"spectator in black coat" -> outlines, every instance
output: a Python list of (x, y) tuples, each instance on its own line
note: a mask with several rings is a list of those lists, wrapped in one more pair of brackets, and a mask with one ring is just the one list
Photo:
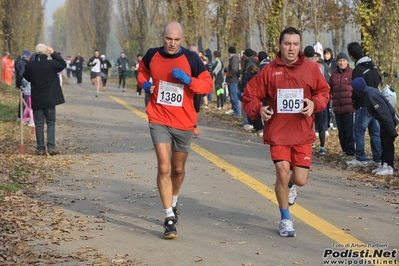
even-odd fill
[(395, 111), (393, 107), (377, 88), (366, 86), (366, 83), (363, 77), (352, 79), (351, 85), (353, 90), (364, 103), (370, 115), (378, 121), (380, 126), (380, 136), (382, 149), (381, 164), (378, 168), (371, 172), (377, 175), (393, 175), (394, 149), (394, 143), (395, 139), (398, 135), (396, 129)]
[[(380, 129), (377, 120), (372, 117), (367, 110), (364, 102), (363, 97), (359, 97), (356, 93), (352, 93), (352, 103), (355, 110), (354, 132), (355, 144), (355, 159), (345, 163), (350, 166), (353, 165), (364, 166), (364, 165), (381, 163), (381, 154)], [(377, 89), (381, 81), (381, 79), (377, 69), (370, 57), (364, 55), (363, 50), (360, 44), (356, 42), (352, 42), (347, 45), (348, 54), (355, 63), (354, 69), (352, 73), (352, 80), (359, 77), (364, 78), (367, 86)], [(372, 155), (372, 161), (368, 162), (368, 156), (366, 152), (365, 137), (366, 129), (370, 137), (370, 143)]]
[[(55, 155), (58, 153), (55, 149), (55, 138), (56, 106), (65, 102), (60, 83), (58, 73), (66, 68), (66, 63), (62, 57), (50, 47), (48, 47), (44, 44), (38, 44), (35, 49), (37, 56), (36, 54), (35, 60), (26, 65), (23, 77), (28, 81), (31, 82), (31, 88), (32, 106), (36, 131), (36, 136), (38, 155), (46, 155), (46, 146), (44, 142), (44, 121), (47, 125), (47, 147), (49, 155)], [(47, 57), (50, 55), (52, 60)]]

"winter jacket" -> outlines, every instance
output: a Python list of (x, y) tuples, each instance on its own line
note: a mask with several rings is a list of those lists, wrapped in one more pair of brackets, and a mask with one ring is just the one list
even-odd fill
[(325, 60), (324, 58), (324, 61), (329, 67), (333, 72), (337, 67), (337, 62), (335, 58), (330, 58), (329, 60)]
[(222, 60), (221, 62), (220, 58), (216, 58), (215, 61), (212, 72), (212, 77), (214, 77), (214, 82), (216, 90), (222, 88), (223, 78), (224, 80), (223, 74), (223, 70), (224, 66)]
[(396, 129), (395, 110), (385, 97), (381, 93), (378, 89), (372, 87), (366, 86), (362, 94), (359, 95), (359, 97), (363, 98), (368, 111), (372, 117), (378, 120), (381, 126), (385, 126), (391, 137), (394, 138), (398, 136)]
[(270, 63), (270, 59), (266, 59), (268, 58), (264, 59), (259, 63), (260, 69), (264, 69), (262, 68), (264, 67), (268, 64)]
[(80, 56), (76, 56), (73, 61), (72, 64), (73, 65), (77, 68), (75, 69), (77, 70), (83, 69), (84, 58)]
[(16, 86), (18, 88), (19, 88), (23, 85), (22, 84), (23, 75), (25, 71), (25, 66), (28, 64), (28, 60), (24, 57), (23, 57), (19, 60), (18, 60), (15, 66)]
[(59, 77), (57, 73), (66, 68), (66, 63), (62, 57), (56, 52), (51, 53), (52, 60), (48, 60), (48, 56), (45, 54), (40, 54), (36, 56), (35, 60), (30, 62), (26, 65), (23, 77), (31, 83), (32, 110), (48, 108), (56, 106), (65, 102), (60, 83)]
[(125, 56), (124, 58), (120, 57), (117, 60), (116, 66), (118, 67), (118, 71), (120, 72), (123, 71), (123, 72), (127, 70), (129, 67), (129, 61)]
[[(352, 80), (359, 77), (363, 77), (366, 83), (366, 85), (377, 89), (381, 81), (381, 78), (378, 72), (377, 68), (369, 57), (365, 56), (355, 62), (355, 67), (352, 74)], [(355, 93), (353, 93), (352, 96), (353, 108), (357, 109), (361, 107), (365, 107), (364, 99), (360, 97)]]
[(239, 69), (239, 58), (237, 54), (233, 54), (229, 59), (226, 78), (226, 81), (228, 84), (233, 83), (238, 83), (239, 78), (240, 74)]
[(317, 62), (323, 66), (323, 75), (325, 78), (327, 82), (328, 82), (331, 76), (332, 72), (332, 71), (329, 66), (323, 59), (319, 58)]
[(259, 63), (257, 59), (256, 60), (254, 56), (252, 56), (245, 60), (244, 70), (243, 68), (243, 70), (241, 82), (241, 86), (239, 87), (239, 91), (242, 92), (245, 90), (245, 87), (247, 84), (257, 72), (255, 73), (250, 73), (249, 70), (251, 66), (256, 66), (258, 69), (259, 71)]
[(352, 80), (352, 74), (353, 70), (349, 65), (344, 69), (340, 69), (338, 66), (332, 74), (329, 80), (329, 83), (331, 91), (330, 93), (333, 101), (332, 104), (334, 114), (341, 114), (352, 113), (355, 111), (352, 105), (352, 88), (350, 84)]

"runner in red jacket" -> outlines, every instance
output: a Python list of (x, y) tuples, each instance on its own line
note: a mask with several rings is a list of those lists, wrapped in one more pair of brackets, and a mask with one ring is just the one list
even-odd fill
[(183, 26), (177, 22), (171, 22), (165, 28), (163, 34), (163, 47), (149, 49), (139, 64), (138, 75), (138, 83), (147, 93), (151, 93), (150, 99), (146, 109), (148, 116), (151, 136), (157, 157), (158, 165), (157, 184), (165, 214), (164, 231), (164, 238), (173, 238), (177, 237), (176, 225), (178, 220), (177, 200), (179, 191), (185, 175), (185, 163), (187, 159), (193, 133), (193, 129), (197, 119), (193, 103), (194, 94), (207, 94), (213, 90), (213, 80), (198, 55), (181, 46), (184, 36)]
[[(243, 106), (246, 113), (253, 119), (261, 117), (264, 121), (264, 143), (270, 145), (271, 157), (275, 164), (276, 174), (275, 192), (279, 204), (281, 215), (279, 230), (281, 236), (295, 236), (296, 232), (289, 214), (289, 205), (294, 204), (296, 197), (296, 185), (302, 186), (306, 184), (312, 157), (312, 143), (317, 140), (313, 128), (313, 114), (324, 110), (329, 100), (329, 87), (317, 65), (305, 58), (300, 49), (301, 35), (296, 28), (287, 28), (280, 33), (279, 50), (276, 59), (263, 68), (246, 86), (243, 97)], [(261, 105), (265, 102), (266, 106)]]

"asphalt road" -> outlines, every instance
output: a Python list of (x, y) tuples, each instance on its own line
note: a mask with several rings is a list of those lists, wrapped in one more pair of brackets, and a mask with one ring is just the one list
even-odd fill
[[(199, 124), (200, 138), (194, 140), (186, 167), (186, 177), (179, 196), (179, 206), (180, 212), (178, 230), (179, 237), (173, 240), (163, 240), (163, 211), (156, 187), (156, 160), (145, 115), (143, 98), (136, 97), (135, 88), (124, 92), (111, 85), (98, 98), (94, 97), (95, 91), (85, 75), (82, 87), (72, 84), (63, 87), (67, 103), (57, 107), (57, 141), (62, 152), (81, 158), (78, 163), (71, 165), (71, 175), (58, 177), (59, 182), (48, 188), (49, 193), (43, 199), (55, 202), (74, 218), (92, 221), (86, 225), (86, 230), (75, 232), (74, 240), (52, 249), (64, 252), (75, 252), (83, 247), (91, 247), (103, 255), (115, 259), (128, 256), (131, 264), (148, 265), (332, 265), (331, 259), (343, 260), (334, 265), (380, 265), (383, 255), (372, 256), (374, 250), (388, 252), (393, 258), (390, 265), (398, 265), (394, 250), (399, 248), (399, 212), (394, 206), (384, 201), (384, 190), (368, 187), (364, 182), (348, 180), (349, 173), (345, 170), (332, 169), (315, 161), (312, 167), (308, 184), (298, 190), (297, 202), (290, 210), (298, 235), (294, 238), (280, 238), (277, 228), (280, 216), (274, 195), (275, 170), (269, 155), (269, 150), (259, 138), (218, 122), (200, 117)], [(345, 247), (352, 251), (350, 255)], [(367, 256), (367, 261), (361, 256)]]

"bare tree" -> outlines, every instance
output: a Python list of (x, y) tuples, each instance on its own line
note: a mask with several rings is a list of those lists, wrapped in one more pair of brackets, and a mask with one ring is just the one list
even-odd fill
[(115, 13), (118, 27), (117, 28), (117, 38), (124, 51), (130, 56), (140, 52), (143, 53), (150, 47), (161, 45), (162, 42), (161, 37), (162, 28), (165, 23), (168, 12), (164, 13), (167, 8), (167, 4), (165, 0), (139, 0), (135, 1), (121, 0), (116, 0), (115, 3), (116, 9)]

